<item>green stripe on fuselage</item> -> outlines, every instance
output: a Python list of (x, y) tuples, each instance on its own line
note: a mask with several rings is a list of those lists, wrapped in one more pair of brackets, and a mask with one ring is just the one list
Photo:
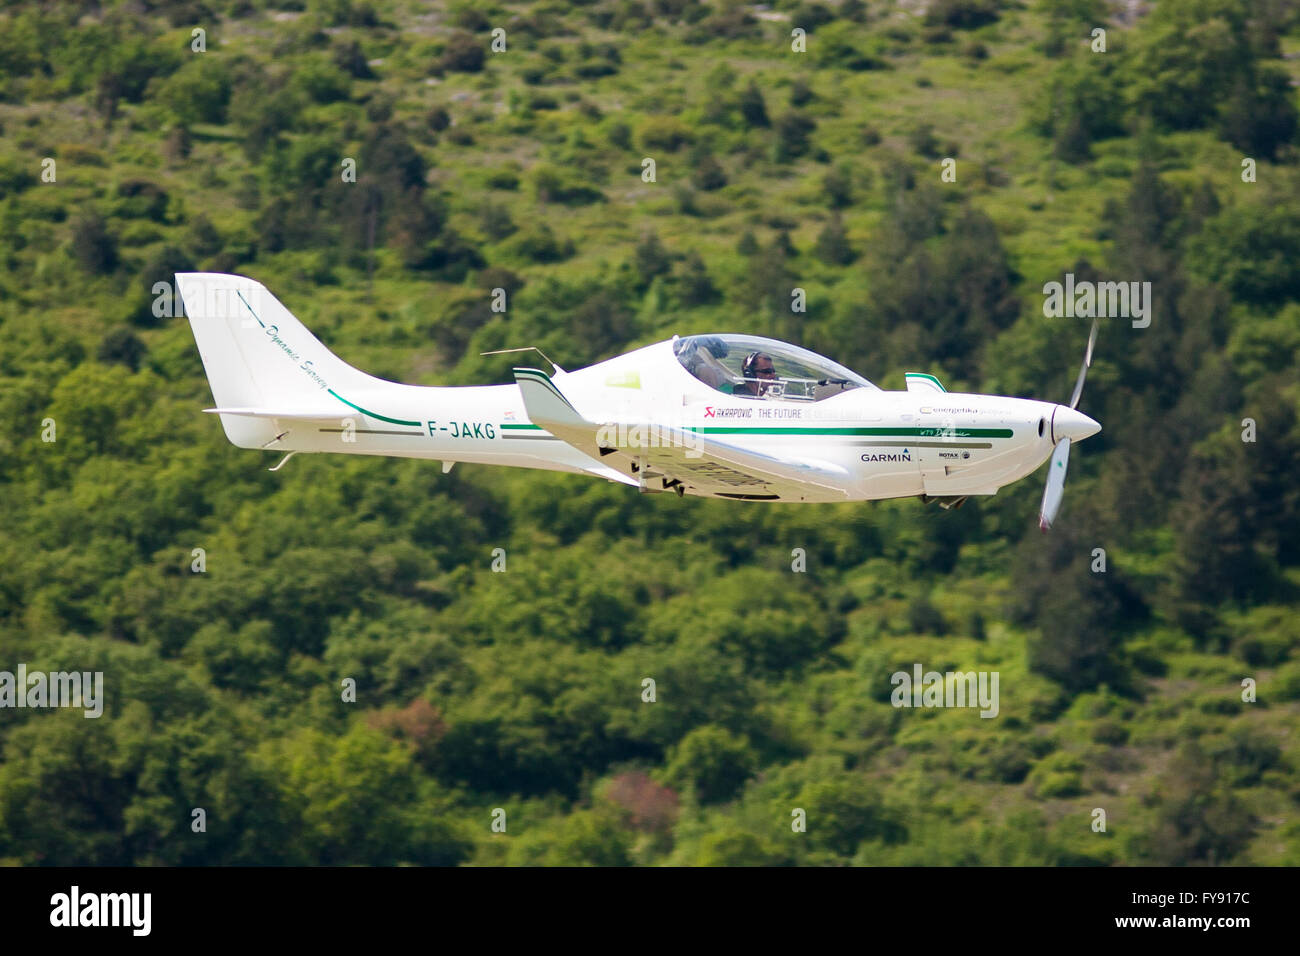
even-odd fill
[(703, 434), (778, 435), (802, 436), (807, 435), (880, 436), (905, 436), (951, 438), (1009, 438), (1013, 436), (1012, 428), (975, 428), (859, 427), (778, 427), (710, 426), (696, 426), (685, 429)]
[(372, 418), (394, 424), (421, 427), (421, 422), (417, 421), (401, 420), (388, 417), (369, 411), (344, 398), (333, 390), (327, 388), (328, 393), (346, 404), (352, 408)]

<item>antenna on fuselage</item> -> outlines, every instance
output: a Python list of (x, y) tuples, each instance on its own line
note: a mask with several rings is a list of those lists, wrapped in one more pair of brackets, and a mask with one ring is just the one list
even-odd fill
[(483, 352), (479, 354), (483, 356), (521, 352), (526, 351), (535, 351), (542, 356), (544, 360), (551, 364), (556, 372), (563, 373), (564, 371), (561, 367), (542, 352), (540, 348), (533, 346)]

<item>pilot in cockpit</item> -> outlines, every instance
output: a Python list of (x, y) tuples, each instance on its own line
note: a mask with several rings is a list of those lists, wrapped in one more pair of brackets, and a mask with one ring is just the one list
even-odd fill
[(735, 387), (734, 394), (751, 397), (763, 397), (777, 376), (772, 357), (765, 352), (757, 351), (748, 354), (742, 364), (743, 381)]

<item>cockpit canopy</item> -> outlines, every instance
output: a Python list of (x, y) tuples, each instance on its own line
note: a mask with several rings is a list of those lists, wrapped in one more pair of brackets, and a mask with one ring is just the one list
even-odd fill
[(674, 344), (674, 353), (683, 367), (700, 381), (719, 391), (739, 397), (815, 402), (852, 388), (877, 388), (873, 384), (845, 367), (803, 348), (763, 337), (731, 334), (710, 334), (681, 337)]

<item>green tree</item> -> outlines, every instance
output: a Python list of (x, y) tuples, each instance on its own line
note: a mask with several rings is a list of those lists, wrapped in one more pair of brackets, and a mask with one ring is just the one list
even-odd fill
[(162, 100), (170, 109), (180, 124), (190, 126), (201, 123), (224, 123), (231, 94), (231, 82), (225, 70), (213, 57), (202, 56), (194, 58), (168, 79), (160, 95)]
[(1133, 840), (1140, 857), (1154, 865), (1181, 866), (1204, 864), (1223, 865), (1233, 862), (1254, 833), (1258, 819), (1225, 785), (1219, 774), (1221, 762), (1213, 759), (1194, 741), (1181, 746), (1168, 770), (1162, 774), (1147, 801), (1155, 817), (1153, 829), (1134, 835)]
[(733, 798), (756, 769), (756, 760), (747, 740), (718, 727), (706, 726), (690, 732), (670, 753), (665, 772), (666, 782), (671, 786), (692, 792), (701, 803), (717, 803)]
[(277, 769), (279, 795), (300, 822), (288, 837), (288, 844), (301, 860), (317, 865), (394, 865), (402, 862), (435, 865), (455, 864), (466, 857), (469, 847), (434, 809), (405, 749), (370, 730), (356, 725), (342, 737), (333, 738), (313, 728), (269, 743), (258, 749), (256, 759), (262, 767)]
[(472, 73), (482, 71), (486, 57), (483, 41), (469, 33), (458, 31), (450, 35), (440, 62), (441, 68), (448, 71)]
[(707, 834), (701, 841), (692, 865), (710, 867), (744, 867), (789, 865), (792, 861), (789, 855), (771, 842), (751, 832), (730, 828), (724, 831)]
[(857, 256), (849, 243), (842, 219), (837, 215), (832, 216), (820, 233), (813, 251), (817, 258), (829, 265), (849, 265)]
[(116, 241), (102, 216), (91, 207), (78, 215), (72, 222), (71, 252), (74, 259), (83, 270), (93, 275), (111, 273), (116, 267), (119, 260)]
[(97, 360), (109, 364), (116, 363), (124, 365), (133, 371), (137, 370), (141, 361), (147, 352), (146, 346), (129, 327), (117, 327), (108, 331), (101, 341), (96, 353)]
[(816, 122), (810, 117), (793, 109), (782, 114), (775, 122), (774, 129), (776, 136), (774, 155), (775, 161), (783, 163), (805, 155), (810, 147), (810, 136), (816, 128)]
[(747, 126), (753, 128), (765, 128), (769, 126), (770, 122), (762, 93), (755, 80), (751, 80), (740, 96), (738, 106), (742, 118)]

